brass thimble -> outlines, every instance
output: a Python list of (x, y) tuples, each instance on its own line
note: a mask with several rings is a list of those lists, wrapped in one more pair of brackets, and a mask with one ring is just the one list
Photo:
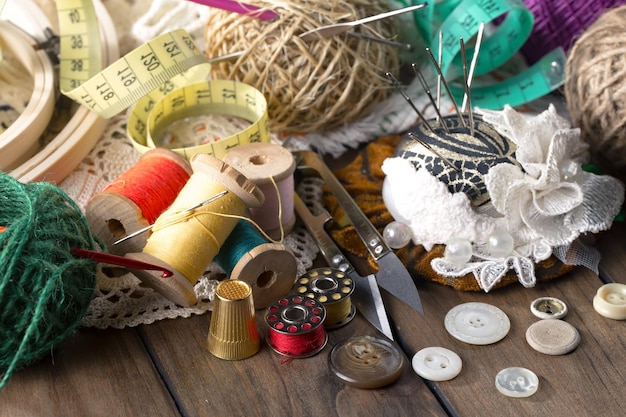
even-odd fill
[(212, 312), (207, 343), (208, 350), (216, 357), (227, 360), (238, 360), (250, 357), (257, 353), (260, 348), (260, 339), (256, 319), (251, 287), (244, 281), (233, 279), (228, 279), (218, 284), (215, 290), (214, 306)]

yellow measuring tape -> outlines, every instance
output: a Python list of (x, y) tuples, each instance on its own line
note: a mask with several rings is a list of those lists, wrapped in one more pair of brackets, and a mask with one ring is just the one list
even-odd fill
[(172, 150), (189, 157), (196, 153), (208, 153), (221, 158), (230, 147), (253, 142), (269, 142), (270, 138), (266, 99), (258, 90), (244, 83), (221, 80), (206, 81), (210, 71), (210, 63), (186, 31), (179, 29), (159, 36), (135, 49), (86, 81), (74, 78), (80, 84), (71, 91), (63, 93), (104, 117), (110, 117), (131, 106), (127, 128), (129, 136), (137, 150), (142, 152), (154, 147), (170, 147), (165, 143), (156, 143), (166, 126), (178, 120), (208, 114), (240, 117), (250, 122), (250, 126), (231, 136), (215, 141)]

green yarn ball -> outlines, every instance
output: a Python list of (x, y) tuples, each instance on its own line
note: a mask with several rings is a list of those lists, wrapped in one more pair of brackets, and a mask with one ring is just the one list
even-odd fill
[(96, 281), (96, 262), (73, 257), (70, 248), (94, 249), (96, 242), (78, 205), (59, 188), (49, 183), (36, 183), (24, 184), (5, 174), (0, 173), (0, 226), (7, 228), (0, 232), (0, 388), (6, 383), (12, 372), (28, 365), (48, 354), (78, 326), (94, 296)]

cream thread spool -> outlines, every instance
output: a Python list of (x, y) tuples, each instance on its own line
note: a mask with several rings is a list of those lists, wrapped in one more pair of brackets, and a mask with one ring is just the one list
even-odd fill
[(224, 161), (234, 167), (259, 187), (265, 196), (265, 200), (262, 207), (250, 209), (250, 217), (265, 233), (273, 239), (280, 239), (292, 230), (296, 221), (293, 202), (294, 186), (294, 180), (293, 176), (296, 166), (295, 160), (292, 154), (282, 146), (270, 143), (251, 143), (232, 148), (224, 157)]
[[(251, 207), (258, 207), (263, 203), (264, 195), (253, 183), (231, 166), (208, 154), (196, 154), (189, 160), (194, 172), (173, 203), (157, 220), (142, 252), (126, 254), (128, 258), (156, 264), (172, 270), (174, 276), (163, 278), (153, 271), (131, 270), (135, 275), (146, 284), (177, 304), (187, 307), (197, 302), (193, 287), (212, 261), (243, 214)], [(187, 213), (181, 214), (190, 207), (224, 190), (229, 191), (223, 197)]]
[(89, 200), (86, 209), (86, 215), (92, 232), (104, 242), (111, 253), (122, 255), (131, 252), (140, 252), (146, 244), (149, 233), (141, 234), (118, 244), (114, 245), (116, 241), (127, 236), (131, 233), (144, 228), (155, 222), (158, 216), (171, 205), (193, 172), (187, 160), (172, 151), (165, 149), (153, 149), (143, 154), (137, 163)]

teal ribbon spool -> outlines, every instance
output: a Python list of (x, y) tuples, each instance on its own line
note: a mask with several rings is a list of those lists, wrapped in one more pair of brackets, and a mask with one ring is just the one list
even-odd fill
[[(474, 73), (475, 76), (491, 73), (507, 62), (524, 44), (532, 32), (534, 16), (521, 0), (445, 0), (432, 2), (414, 13), (415, 22), (421, 35), (429, 45), (434, 54), (439, 51), (439, 32), (443, 32), (442, 73), (449, 83), (463, 75), (459, 41), (461, 37), (467, 42), (477, 34), (481, 23), (487, 25), (490, 33), (486, 30)], [(488, 109), (502, 109), (505, 105), (516, 106), (524, 104), (552, 92), (563, 84), (566, 58), (563, 48), (556, 48), (532, 66), (512, 77), (493, 84), (473, 87), (471, 91), (471, 100), (473, 105)], [(465, 90), (462, 85), (451, 83), (451, 88), (454, 100), (458, 102), (462, 101)], [(468, 60), (473, 56), (474, 47), (467, 47)], [(418, 4), (422, 1), (410, 0), (414, 4)]]
[(214, 260), (226, 273), (232, 279), (237, 279), (247, 282), (251, 287), (255, 308), (265, 308), (275, 300), (287, 294), (293, 286), (297, 277), (297, 262), (294, 255), (285, 244), (269, 242), (248, 220), (241, 219), (224, 242)]

